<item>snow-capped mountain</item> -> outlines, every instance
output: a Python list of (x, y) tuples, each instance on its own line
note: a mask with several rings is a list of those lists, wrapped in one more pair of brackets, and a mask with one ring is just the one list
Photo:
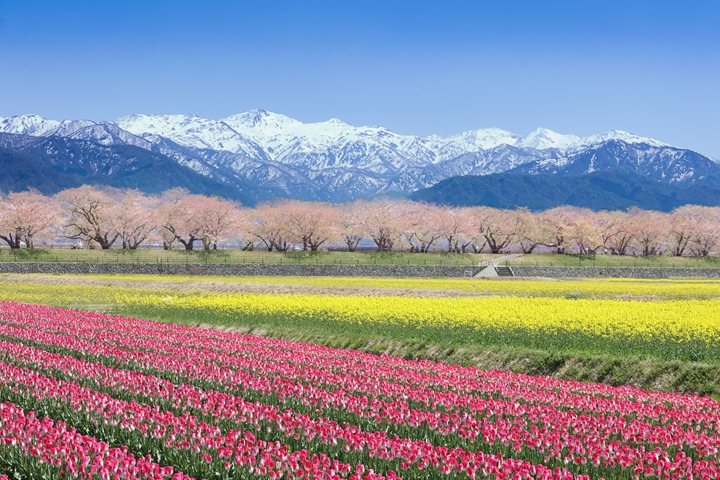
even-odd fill
[(180, 145), (194, 148), (229, 152), (246, 155), (257, 160), (266, 158), (262, 148), (250, 139), (239, 133), (222, 121), (205, 119), (192, 115), (132, 115), (115, 120), (115, 125), (135, 135), (155, 140), (159, 137), (164, 137)]
[[(720, 166), (710, 158), (648, 138), (616, 130), (586, 137), (558, 133), (541, 127), (523, 136), (497, 128), (480, 129), (447, 136), (425, 136), (401, 135), (379, 126), (354, 126), (337, 119), (307, 124), (287, 116), (262, 110), (253, 110), (216, 120), (189, 115), (130, 115), (111, 122), (96, 122), (88, 120), (50, 121), (34, 114), (0, 118), (0, 147), (18, 150), (28, 143), (22, 138), (53, 137), (94, 143), (105, 147), (131, 145), (171, 159), (179, 164), (225, 185), (238, 187), (249, 184), (268, 189), (277, 195), (311, 199), (338, 201), (395, 192), (402, 194), (426, 187), (453, 176), (509, 172), (529, 174), (578, 175), (599, 170), (629, 169), (660, 182), (682, 185), (720, 181)], [(62, 163), (62, 152), (43, 153), (56, 158), (53, 164)]]
[(647, 178), (660, 182), (679, 185), (687, 184), (692, 185), (708, 180), (713, 184), (719, 171), (718, 164), (709, 158), (692, 151), (666, 147), (659, 143), (653, 144), (642, 142), (630, 143), (623, 140), (613, 139), (592, 144), (585, 148), (557, 158), (541, 159), (521, 165), (508, 172), (520, 174), (575, 176), (599, 171), (620, 170), (634, 171)]
[(61, 122), (53, 120), (48, 120), (38, 115), (27, 114), (10, 117), (0, 117), (0, 132), (4, 133), (19, 134), (35, 136), (42, 136), (47, 134), (59, 126)]

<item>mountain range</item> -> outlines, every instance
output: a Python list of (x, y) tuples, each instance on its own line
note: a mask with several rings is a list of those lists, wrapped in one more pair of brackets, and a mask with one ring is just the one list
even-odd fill
[(130, 115), (108, 123), (83, 120), (53, 121), (33, 114), (0, 118), (0, 188), (7, 190), (30, 186), (50, 192), (80, 182), (139, 188), (151, 194), (176, 185), (198, 193), (223, 195), (248, 204), (279, 197), (287, 197), (337, 202), (380, 195), (405, 196), (453, 177), (498, 174), (547, 177), (573, 177), (599, 172), (631, 173), (671, 189), (720, 188), (720, 164), (709, 156), (617, 130), (586, 137), (560, 134), (541, 127), (524, 136), (496, 128), (469, 131), (454, 135), (423, 137), (397, 134), (383, 127), (355, 127), (337, 119), (307, 124), (286, 116), (258, 109), (216, 120), (189, 115)]

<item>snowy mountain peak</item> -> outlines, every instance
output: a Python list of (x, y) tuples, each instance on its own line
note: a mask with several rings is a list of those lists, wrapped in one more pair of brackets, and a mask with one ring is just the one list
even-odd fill
[(522, 137), (511, 132), (498, 128), (487, 128), (463, 132), (459, 134), (442, 137), (434, 135), (427, 137), (430, 141), (442, 143), (446, 142), (469, 149), (469, 151), (488, 150), (503, 145), (513, 145)]
[(235, 130), (225, 122), (218, 120), (205, 119), (194, 115), (181, 114), (163, 115), (149, 115), (141, 114), (123, 117), (116, 120), (115, 125), (133, 134), (150, 140), (159, 137), (167, 138), (180, 145), (197, 148), (248, 154), (251, 158), (264, 158), (261, 148), (250, 139)]
[(11, 117), (0, 117), (0, 133), (4, 133), (21, 134), (35, 136), (42, 136), (46, 135), (51, 131), (59, 126), (61, 122), (54, 120), (48, 120), (41, 116), (33, 114), (25, 114)]
[(266, 134), (273, 132), (278, 133), (284, 129), (290, 128), (294, 126), (303, 125), (301, 122), (290, 117), (260, 109), (256, 109), (250, 111), (229, 116), (222, 119), (226, 124), (240, 132), (249, 129), (263, 130)]
[(567, 134), (561, 134), (546, 128), (538, 128), (532, 132), (518, 140), (515, 146), (525, 148), (530, 148), (538, 150), (555, 149), (565, 150), (574, 147), (580, 143), (581, 139), (575, 135)]
[(585, 137), (582, 139), (581, 144), (583, 146), (593, 145), (603, 143), (612, 140), (618, 140), (630, 144), (638, 144), (643, 143), (658, 147), (665, 147), (670, 145), (648, 137), (641, 137), (625, 131), (619, 130), (611, 130), (604, 133)]
[(78, 131), (84, 128), (89, 127), (96, 125), (96, 122), (88, 120), (64, 120), (55, 128), (47, 132), (46, 131), (46, 135), (61, 136), (62, 137), (69, 136)]

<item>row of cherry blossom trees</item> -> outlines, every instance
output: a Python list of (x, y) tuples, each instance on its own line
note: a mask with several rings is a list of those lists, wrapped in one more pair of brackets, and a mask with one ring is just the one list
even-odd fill
[(297, 248), (315, 251), (338, 245), (355, 252), (363, 240), (373, 243), (379, 251), (407, 250), (415, 252), (438, 250), (461, 253), (504, 252), (606, 253), (620, 255), (715, 255), (720, 243), (720, 207), (683, 206), (670, 213), (632, 209), (628, 211), (599, 212), (573, 207), (560, 207), (537, 213), (525, 209), (505, 210), (483, 207), (450, 208), (394, 199), (359, 201), (337, 205), (289, 200), (263, 204), (251, 209), (223, 199), (190, 194), (177, 188), (157, 197), (147, 196), (135, 190), (120, 190), (83, 186), (48, 197), (35, 192), (11, 193), (0, 198), (0, 238), (12, 248), (33, 248), (38, 239), (72, 239), (94, 247), (136, 249), (142, 244), (161, 243), (165, 248), (214, 249), (222, 243), (238, 245), (242, 248), (286, 251)]

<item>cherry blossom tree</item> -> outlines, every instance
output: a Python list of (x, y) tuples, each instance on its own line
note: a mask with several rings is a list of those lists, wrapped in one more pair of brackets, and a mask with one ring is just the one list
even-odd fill
[(667, 241), (668, 245), (673, 256), (682, 256), (687, 248), (691, 240), (695, 234), (695, 229), (698, 225), (697, 218), (697, 210), (692, 206), (685, 206), (675, 209), (671, 214), (669, 220), (669, 229)]
[(162, 218), (162, 228), (166, 231), (167, 242), (178, 241), (188, 251), (194, 250), (195, 242), (201, 242), (204, 250), (217, 249), (218, 243), (225, 240), (239, 229), (243, 219), (240, 209), (236, 203), (218, 198), (189, 194), (185, 191), (174, 189), (164, 193), (159, 210)]
[(489, 207), (480, 207), (477, 211), (477, 216), (480, 220), (482, 226), (481, 231), (487, 242), (487, 245), (494, 254), (500, 253), (510, 246), (516, 237), (517, 223), (517, 219), (513, 211), (509, 210), (502, 210)]
[(515, 227), (516, 228), (515, 235), (516, 241), (524, 254), (530, 254), (538, 247), (545, 244), (539, 222), (539, 216), (530, 211), (529, 209), (522, 207), (515, 210), (515, 216), (516, 220)]
[(339, 210), (326, 203), (290, 201), (286, 203), (281, 207), (285, 215), (292, 237), (303, 245), (303, 250), (318, 251), (323, 245), (340, 239), (337, 220), (340, 216)]
[(188, 251), (194, 250), (195, 241), (201, 241), (203, 224), (198, 206), (207, 198), (197, 195), (190, 195), (185, 189), (172, 189), (163, 193), (159, 207), (159, 211), (162, 221), (161, 228), (165, 231), (163, 236), (171, 240), (169, 244), (176, 240)]
[(20, 248), (23, 242), (28, 249), (33, 249), (36, 237), (46, 235), (58, 227), (59, 220), (58, 205), (54, 200), (34, 191), (11, 193), (0, 199), (0, 239), (4, 240), (12, 249)]
[(538, 215), (538, 221), (540, 234), (545, 246), (550, 248), (554, 248), (556, 253), (561, 254), (565, 253), (571, 241), (571, 229), (577, 210), (573, 207), (563, 206), (547, 210)]
[(463, 208), (456, 208), (446, 209), (437, 219), (438, 230), (447, 244), (447, 252), (466, 253), (467, 247), (474, 244), (478, 237), (484, 238), (476, 227), (473, 209), (467, 207)]
[(214, 197), (203, 197), (195, 206), (196, 214), (196, 218), (200, 225), (199, 234), (204, 250), (216, 250), (219, 243), (227, 240), (231, 234), (235, 233), (245, 225), (244, 218), (241, 212), (239, 205), (235, 202)]
[(643, 256), (660, 255), (663, 253), (663, 249), (666, 234), (670, 227), (668, 215), (660, 212), (650, 211), (635, 208), (630, 210), (629, 215), (629, 223), (634, 241)]
[(293, 244), (292, 240), (293, 234), (287, 219), (288, 209), (287, 202), (276, 202), (272, 203), (263, 204), (256, 208), (253, 213), (252, 228), (253, 235), (258, 238), (268, 251), (288, 251)]
[(720, 210), (716, 207), (690, 206), (690, 220), (693, 224), (691, 230), (691, 239), (688, 247), (694, 256), (709, 256), (720, 240)]
[(363, 228), (376, 244), (380, 252), (391, 252), (400, 240), (401, 240), (406, 229), (405, 221), (397, 207), (398, 201), (383, 199), (379, 199), (364, 203), (362, 210), (362, 222)]
[(350, 203), (346, 203), (339, 206), (336, 215), (336, 223), (339, 235), (342, 241), (347, 247), (349, 252), (354, 252), (362, 240), (367, 234), (364, 228), (363, 220), (363, 215), (364, 202), (357, 201)]
[(129, 249), (133, 250), (137, 249), (139, 245), (148, 240), (157, 229), (161, 222), (160, 218), (158, 214), (159, 202), (157, 199), (150, 198), (135, 190), (125, 191), (117, 210), (117, 223), (116, 227), (119, 233), (123, 249)]
[(424, 203), (404, 201), (396, 205), (397, 210), (404, 220), (405, 226), (404, 237), (412, 252), (427, 253), (439, 239), (443, 236), (442, 229), (440, 225), (444, 211), (439, 207)]
[(635, 240), (634, 229), (632, 223), (633, 218), (631, 213), (627, 212), (616, 211), (612, 212), (607, 212), (606, 214), (613, 217), (612, 223), (614, 226), (614, 235), (609, 236), (607, 245), (609, 246), (611, 254), (616, 255), (626, 255), (634, 240)]
[(103, 249), (109, 249), (121, 235), (118, 229), (119, 206), (121, 194), (117, 189), (99, 189), (88, 185), (60, 192), (56, 197), (62, 207), (65, 220), (65, 237), (73, 239), (83, 240), (91, 244), (95, 242)]
[(572, 240), (581, 254), (594, 254), (600, 249), (605, 247), (611, 239), (619, 233), (619, 227), (617, 217), (613, 214), (609, 212), (594, 212), (588, 209), (576, 208), (568, 223)]

